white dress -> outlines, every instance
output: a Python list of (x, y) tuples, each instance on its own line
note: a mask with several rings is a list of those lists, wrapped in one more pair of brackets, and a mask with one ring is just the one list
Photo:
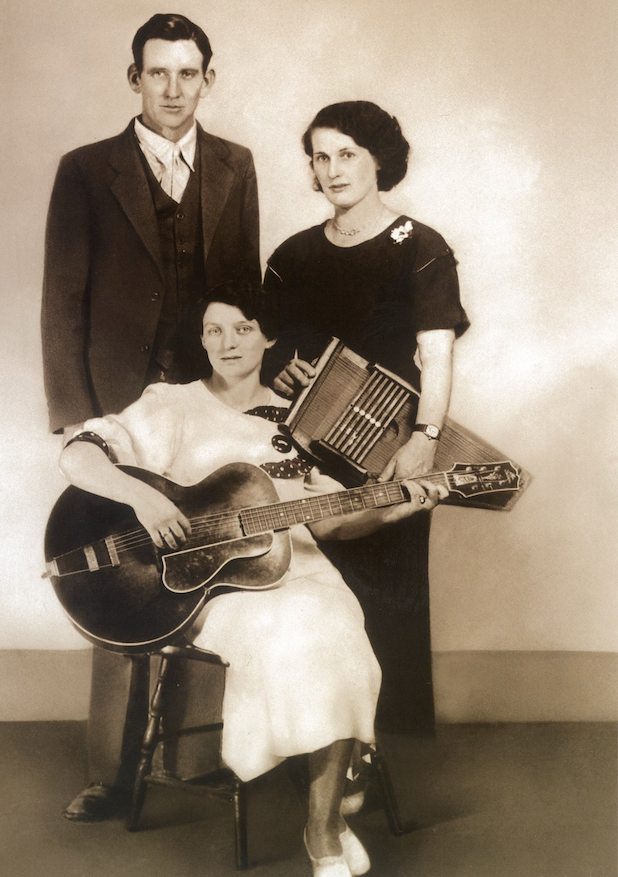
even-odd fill
[[(269, 770), (288, 756), (315, 751), (337, 740), (351, 738), (373, 743), (375, 710), (382, 674), (364, 629), (364, 618), (360, 605), (339, 574), (319, 549), (305, 524), (291, 528), (293, 555), (290, 568), (281, 585), (264, 591), (235, 591), (209, 600), (200, 619), (201, 627), (194, 644), (217, 653), (228, 663), (223, 708), (222, 756), (227, 765), (245, 782)], [(82, 429), (97, 433), (106, 441), (119, 463), (146, 468), (184, 486), (195, 484), (222, 466), (233, 462), (278, 463), (295, 458), (295, 450), (278, 450), (272, 443), (278, 426), (264, 418), (231, 409), (212, 395), (201, 381), (183, 385), (154, 384), (147, 388), (140, 399), (119, 414), (88, 420)], [(306, 475), (272, 479), (282, 501), (341, 489), (341, 485), (313, 469)], [(282, 400), (273, 393), (270, 404), (280, 406)]]

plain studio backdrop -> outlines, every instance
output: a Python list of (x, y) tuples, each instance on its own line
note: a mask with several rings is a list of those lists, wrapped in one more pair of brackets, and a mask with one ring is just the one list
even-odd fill
[[(616, 587), (615, 370), (616, 113), (614, 0), (354, 0), (213, 0), (207, 3), (183, 2), (174, 8), (202, 25), (212, 40), (217, 83), (197, 114), (204, 128), (252, 148), (259, 177), (263, 260), (285, 237), (328, 216), (325, 198), (313, 192), (299, 137), (317, 110), (328, 103), (350, 99), (371, 99), (398, 117), (413, 148), (407, 179), (388, 195), (388, 203), (442, 232), (459, 259), (462, 296), (473, 326), (457, 346), (451, 415), (528, 469), (535, 479), (512, 513), (441, 508), (435, 513), (431, 549), (431, 597), (438, 717), (443, 720), (615, 720)], [(153, 13), (168, 10), (148, 0), (63, 0), (4, 0), (2, 17), (3, 105), (2, 317), (0, 321), (2, 542), (0, 632), (0, 719), (83, 718), (87, 707), (88, 649), (63, 615), (43, 572), (43, 532), (50, 508), (65, 485), (57, 467), (61, 439), (48, 433), (40, 354), (39, 321), (45, 216), (58, 159), (69, 149), (121, 132), (140, 107), (126, 80), (132, 34)]]

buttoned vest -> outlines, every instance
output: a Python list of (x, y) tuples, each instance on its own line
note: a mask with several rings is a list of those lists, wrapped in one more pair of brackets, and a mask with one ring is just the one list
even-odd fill
[(191, 173), (182, 200), (178, 203), (164, 192), (140, 150), (153, 200), (158, 227), (165, 289), (153, 351), (149, 376), (150, 380), (163, 379), (170, 381), (191, 380), (194, 376), (187, 361), (186, 348), (189, 340), (193, 346), (193, 335), (199, 336), (199, 328), (190, 324), (195, 301), (204, 294), (205, 284), (203, 241), (201, 217), (200, 166), (199, 143), (194, 161), (195, 171)]

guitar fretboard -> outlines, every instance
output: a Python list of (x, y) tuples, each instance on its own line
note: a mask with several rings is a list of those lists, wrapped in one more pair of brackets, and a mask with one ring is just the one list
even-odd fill
[[(338, 492), (241, 510), (239, 514), (242, 527), (246, 535), (254, 535), (335, 516), (340, 516), (359, 511), (384, 507), (407, 502), (408, 496), (401, 481), (378, 483)], [(432, 473), (432, 476), (424, 476), (424, 480), (445, 482), (444, 473)]]

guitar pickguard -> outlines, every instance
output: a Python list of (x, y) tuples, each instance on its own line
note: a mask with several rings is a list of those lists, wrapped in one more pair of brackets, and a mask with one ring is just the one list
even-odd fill
[[(162, 559), (163, 566), (162, 581), (166, 588), (175, 593), (187, 593), (208, 585), (216, 579), (221, 572), (221, 578), (225, 578), (224, 567), (233, 560), (261, 557), (267, 554), (273, 546), (273, 533), (268, 533), (255, 536), (241, 538), (216, 545), (183, 549), (164, 555)], [(210, 572), (205, 577), (205, 570)], [(223, 584), (223, 580), (216, 583)]]

